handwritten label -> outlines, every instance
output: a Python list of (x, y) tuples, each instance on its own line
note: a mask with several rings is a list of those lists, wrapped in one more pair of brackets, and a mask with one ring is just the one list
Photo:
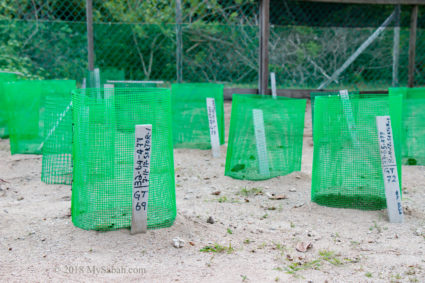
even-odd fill
[(259, 173), (266, 177), (270, 176), (269, 165), (267, 151), (264, 122), (263, 115), (263, 111), (260, 109), (253, 109), (253, 114), (254, 130), (255, 134), (257, 151), (259, 163)]
[(148, 196), (149, 192), (149, 184), (150, 164), (152, 140), (152, 124), (146, 125), (136, 125), (135, 130), (135, 141), (134, 164), (133, 184), (132, 207), (132, 215), (131, 234), (142, 233), (146, 233), (147, 229)]
[(220, 157), (220, 147), (219, 136), (217, 119), (216, 110), (215, 99), (213, 98), (207, 98), (206, 100), (209, 125), (210, 134), (212, 151), (213, 157), (217, 158)]
[(351, 104), (349, 98), (348, 91), (346, 90), (341, 90), (339, 93), (342, 100), (343, 110), (344, 114), (346, 118), (351, 138), (353, 142), (356, 147), (359, 146), (359, 140), (357, 134), (355, 122)]
[(276, 82), (276, 77), (274, 72), (271, 72), (270, 75), (271, 83), (272, 93), (272, 97), (275, 98), (277, 97)]
[(390, 222), (395, 223), (403, 223), (403, 211), (399, 186), (399, 180), (395, 155), (393, 137), (391, 126), (391, 120), (389, 116), (377, 116), (376, 119), (378, 134), (382, 168), (385, 190), (388, 214)]

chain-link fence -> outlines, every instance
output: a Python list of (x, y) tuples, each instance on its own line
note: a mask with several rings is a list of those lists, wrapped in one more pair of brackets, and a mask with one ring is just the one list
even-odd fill
[[(111, 69), (124, 70), (126, 79), (133, 80), (161, 80), (171, 83), (177, 80), (176, 39), (176, 30), (182, 29), (182, 79), (186, 82), (219, 82), (232, 87), (256, 87), (258, 82), (259, 8), (258, 1), (224, 0), (203, 0), (181, 1), (181, 24), (176, 21), (176, 1), (156, 0), (104, 0), (93, 0), (95, 66), (102, 70)], [(407, 84), (409, 33), (411, 6), (402, 6), (400, 14), (400, 44), (394, 44), (394, 35), (397, 17), (394, 5), (331, 4), (288, 0), (271, 0), (270, 7), (269, 69), (276, 73), (278, 88), (314, 88), (385, 89), (397, 82), (402, 86)], [(87, 37), (85, 0), (4, 0), (0, 6), (0, 70), (19, 72), (29, 78), (71, 78), (81, 82), (87, 68)], [(415, 85), (425, 85), (425, 6), (419, 6), (416, 56)], [(350, 64), (346, 63), (357, 50), (358, 55)], [(370, 43), (361, 53), (358, 51), (369, 39)], [(394, 65), (396, 61), (398, 73), (394, 82)], [(394, 58), (393, 53), (398, 46), (399, 56)]]

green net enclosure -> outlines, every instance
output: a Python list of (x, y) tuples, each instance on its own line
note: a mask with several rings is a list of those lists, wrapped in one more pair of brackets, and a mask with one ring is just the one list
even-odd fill
[(324, 206), (370, 210), (378, 210), (386, 207), (386, 202), (376, 121), (376, 116), (390, 115), (393, 133), (394, 143), (400, 183), (401, 185), (401, 107), (402, 99), (401, 95), (390, 97), (386, 95), (367, 98), (353, 98), (344, 100), (338, 96), (326, 96), (317, 97), (315, 103), (314, 145), (311, 198), (313, 202)]
[(238, 179), (261, 180), (288, 174), (301, 169), (304, 123), (306, 100), (278, 97), (274, 99), (269, 96), (251, 95), (233, 95), (229, 137), (225, 169), (225, 175)]
[(406, 165), (425, 165), (425, 88), (390, 88), (389, 91), (390, 95), (403, 95), (403, 113), (402, 122), (403, 127), (402, 136), (403, 140), (402, 155), (402, 162)]
[(67, 95), (74, 89), (76, 85), (75, 81), (69, 80), (44, 80), (37, 81), (23, 81), (9, 82), (4, 84), (4, 90), (9, 117), (8, 121), (9, 129), (11, 153), (15, 154), (19, 153), (24, 154), (41, 154), (44, 141), (44, 126), (45, 100), (47, 96), (56, 96)]
[(206, 100), (208, 98), (214, 98), (215, 100), (217, 121), (218, 127), (220, 144), (224, 144), (224, 115), (223, 92), (223, 85), (203, 83), (189, 83), (185, 84), (172, 84), (172, 100), (173, 134), (173, 142), (175, 148), (211, 149), (210, 133)]
[(10, 135), (9, 134), (7, 123), (8, 117), (8, 110), (6, 106), (6, 101), (4, 95), (3, 83), (5, 82), (12, 81), (16, 81), (17, 79), (17, 75), (13, 73), (8, 73), (0, 72), (0, 138), (6, 138)]
[[(132, 88), (128, 89), (113, 88), (109, 89), (85, 89), (73, 91), (73, 170), (72, 199), (72, 220), (76, 226), (84, 229), (109, 230), (130, 227), (131, 223), (132, 207), (133, 174), (135, 139), (135, 124), (152, 124), (152, 140), (147, 219), (148, 229), (167, 227), (172, 225), (176, 216), (176, 209), (171, 116), (171, 99), (170, 90), (158, 88)], [(101, 99), (97, 98), (99, 91)]]
[(72, 181), (72, 114), (71, 93), (67, 93), (66, 95), (47, 96), (45, 100), (44, 131), (44, 143), (42, 149), (43, 158), (42, 161), (42, 169), (41, 180), (48, 184), (65, 184), (70, 185)]

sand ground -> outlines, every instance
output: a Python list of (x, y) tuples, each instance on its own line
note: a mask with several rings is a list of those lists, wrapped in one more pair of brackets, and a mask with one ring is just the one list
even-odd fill
[[(302, 171), (260, 182), (234, 180), (224, 176), (226, 145), (221, 148), (222, 158), (212, 159), (210, 151), (188, 150), (175, 150), (175, 167), (178, 214), (174, 225), (166, 229), (150, 231), (146, 234), (131, 235), (127, 229), (107, 232), (86, 231), (73, 226), (70, 215), (71, 186), (47, 185), (40, 181), (42, 156), (32, 155), (10, 155), (8, 140), (0, 140), (0, 281), (42, 282), (89, 281), (113, 282), (138, 281), (153, 282), (390, 282), (425, 282), (425, 167), (403, 167), (405, 224), (389, 224), (386, 211), (363, 211), (322, 207), (310, 202), (312, 158), (311, 117), (307, 108)], [(203, 247), (217, 244), (223, 247), (223, 252), (200, 252)], [(304, 253), (295, 249), (298, 242), (312, 243), (312, 247)], [(179, 237), (185, 241), (184, 247), (178, 249), (171, 245), (174, 237)], [(270, 200), (266, 193), (284, 195), (288, 199)], [(226, 102), (226, 130), (228, 130), (231, 104)], [(215, 221), (214, 225), (206, 222), (210, 215)], [(211, 194), (220, 190), (220, 196)]]

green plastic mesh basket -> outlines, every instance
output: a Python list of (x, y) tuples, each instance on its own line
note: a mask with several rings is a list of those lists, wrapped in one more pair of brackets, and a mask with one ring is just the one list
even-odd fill
[(43, 155), (41, 180), (48, 184), (65, 184), (70, 185), (72, 182), (72, 115), (71, 92), (66, 95), (47, 96), (45, 102), (44, 129), (44, 144), (42, 148)]
[(311, 199), (318, 204), (332, 207), (351, 208), (367, 210), (378, 210), (386, 207), (386, 202), (376, 122), (376, 116), (390, 115), (394, 139), (394, 143), (400, 183), (401, 184), (401, 108), (402, 99), (401, 95), (391, 97), (387, 95), (368, 98), (353, 98), (344, 103), (339, 96), (317, 97), (315, 103), (314, 146)]
[(105, 230), (112, 230), (131, 226), (132, 205), (133, 165), (135, 138), (135, 124), (152, 124), (152, 143), (149, 188), (148, 219), (148, 229), (167, 227), (172, 225), (176, 216), (176, 209), (171, 117), (171, 99), (170, 90), (157, 88), (133, 88), (127, 89), (116, 88), (112, 89), (90, 89), (74, 90), (73, 95), (73, 163), (72, 206), (72, 220), (76, 226), (84, 229)]
[[(304, 123), (306, 104), (306, 100), (302, 99), (292, 99), (280, 97), (274, 99), (269, 96), (251, 95), (233, 95), (229, 137), (225, 170), (225, 175), (238, 179), (261, 180), (288, 174), (301, 169)], [(264, 144), (256, 131), (262, 131), (265, 138), (265, 146), (261, 147), (257, 147), (257, 139), (260, 144)], [(259, 122), (254, 122), (254, 116), (262, 115), (263, 119), (263, 124), (260, 117)]]
[(24, 154), (41, 154), (44, 141), (44, 128), (45, 98), (48, 96), (56, 96), (67, 95), (74, 89), (76, 85), (75, 81), (67, 80), (54, 80), (50, 81), (20, 81), (4, 83), (4, 90), (9, 116), (8, 122), (10, 138), (11, 153), (15, 154), (19, 153)]
[[(312, 92), (310, 93), (311, 105), (311, 111), (312, 125), (314, 122), (314, 106), (316, 97), (325, 96), (337, 96), (339, 95), (339, 91), (332, 91), (330, 92)], [(354, 96), (356, 97), (360, 95), (358, 91), (351, 91), (347, 93), (350, 95), (348, 96), (352, 98)]]
[(202, 83), (195, 83), (191, 84), (172, 84), (172, 100), (173, 134), (173, 142), (175, 148), (211, 149), (210, 133), (207, 110), (206, 98), (215, 98), (216, 111), (220, 144), (224, 144), (225, 135), (224, 134), (224, 115), (223, 92), (223, 85)]
[(406, 165), (425, 165), (425, 88), (390, 88), (389, 91), (390, 95), (403, 95), (403, 113), (402, 123), (403, 127), (402, 136), (403, 140), (402, 153), (402, 162)]
[(13, 73), (6, 73), (0, 72), (0, 138), (6, 138), (10, 135), (9, 134), (7, 123), (8, 117), (8, 109), (6, 105), (6, 101), (4, 95), (3, 83), (5, 82), (12, 81), (16, 81), (17, 79), (17, 75)]

